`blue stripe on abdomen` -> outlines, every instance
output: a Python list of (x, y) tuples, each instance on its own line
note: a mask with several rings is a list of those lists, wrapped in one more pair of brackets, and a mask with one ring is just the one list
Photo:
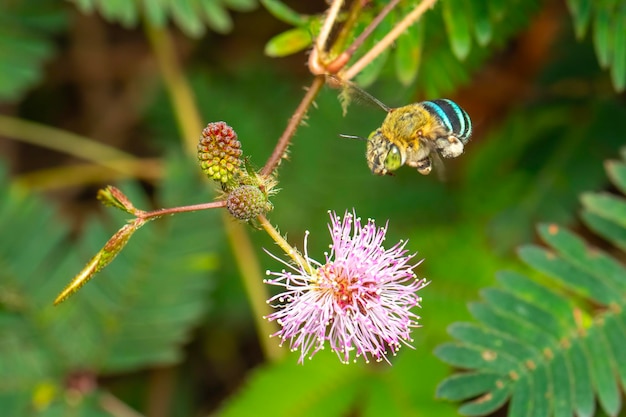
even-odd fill
[(422, 103), (427, 110), (435, 117), (437, 117), (444, 126), (448, 129), (450, 133), (456, 136), (464, 143), (466, 143), (471, 135), (472, 131), (472, 126), (471, 121), (468, 115), (461, 107), (451, 100), (447, 99), (439, 99), (431, 101), (426, 101)]

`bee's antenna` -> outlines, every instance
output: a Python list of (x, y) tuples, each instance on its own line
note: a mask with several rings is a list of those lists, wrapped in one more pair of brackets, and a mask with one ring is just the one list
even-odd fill
[(340, 137), (344, 138), (360, 140), (364, 140), (367, 141), (368, 139), (364, 137), (360, 136), (353, 135), (339, 134)]

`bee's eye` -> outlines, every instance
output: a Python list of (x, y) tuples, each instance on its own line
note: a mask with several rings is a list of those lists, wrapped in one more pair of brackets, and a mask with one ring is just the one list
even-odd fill
[(399, 149), (396, 145), (392, 145), (389, 150), (388, 154), (385, 158), (384, 165), (387, 170), (393, 171), (399, 168), (404, 163), (402, 155)]

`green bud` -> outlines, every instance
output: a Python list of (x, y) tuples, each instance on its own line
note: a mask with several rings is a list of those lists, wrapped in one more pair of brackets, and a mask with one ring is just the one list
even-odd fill
[(273, 205), (269, 201), (266, 194), (257, 186), (249, 185), (243, 185), (236, 188), (229, 193), (227, 199), (227, 208), (231, 215), (240, 220), (248, 221), (253, 219), (259, 215), (264, 214), (273, 209)]

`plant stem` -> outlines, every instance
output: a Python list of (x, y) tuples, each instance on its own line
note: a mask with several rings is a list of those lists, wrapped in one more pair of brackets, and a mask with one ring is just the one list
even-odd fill
[(338, 14), (343, 4), (343, 0), (334, 0), (330, 7), (328, 11), (319, 34), (316, 40), (315, 44), (315, 48), (319, 51), (325, 50), (326, 43), (336, 20)]
[(226, 207), (226, 200), (207, 203), (202, 203), (194, 205), (183, 206), (179, 206), (171, 208), (165, 208), (157, 210), (146, 212), (141, 212), (137, 217), (147, 220), (151, 220), (167, 215), (171, 215), (180, 213), (197, 211), (217, 208)]
[(419, 4), (380, 41), (353, 65), (346, 70), (342, 77), (343, 79), (348, 80), (353, 78), (396, 40), (404, 31), (418, 20), (429, 8), (433, 7), (437, 0), (421, 0), (423, 1)]
[(0, 115), (0, 135), (16, 139), (22, 142), (31, 144), (65, 153), (126, 174), (134, 172), (133, 164), (136, 160), (134, 156), (109, 146), (104, 145), (86, 137), (56, 128), (21, 119)]
[(270, 314), (271, 310), (265, 301), (268, 297), (266, 288), (263, 284), (263, 281), (259, 274), (261, 267), (256, 256), (255, 251), (245, 230), (242, 228), (240, 223), (235, 221), (228, 213), (224, 212), (224, 223), (231, 246), (238, 249), (233, 251), (237, 264), (244, 281), (244, 287), (254, 313), (254, 319), (262, 349), (266, 358), (271, 361), (275, 361), (283, 357), (284, 353), (275, 342), (268, 337), (276, 331), (276, 324), (268, 322), (264, 317)]
[[(391, 0), (370, 23), (348, 48), (343, 52), (332, 62), (327, 65), (328, 72), (335, 75), (342, 67), (346, 65), (349, 60), (356, 51), (371, 34), (375, 29), (389, 13), (399, 2), (401, 0)], [(342, 35), (344, 32), (342, 29)]]
[(102, 408), (113, 416), (116, 417), (142, 417), (144, 416), (131, 408), (122, 401), (108, 392), (105, 391), (99, 394), (99, 402)]
[(112, 171), (110, 167), (97, 166), (90, 163), (61, 166), (24, 173), (16, 178), (16, 185), (38, 190), (50, 190), (75, 186), (82, 186), (105, 183), (125, 178), (137, 178), (150, 181), (154, 181), (162, 177), (162, 167), (161, 160), (156, 158), (146, 158), (148, 159), (122, 160), (109, 160), (110, 164), (115, 164), (119, 169)]
[(171, 37), (167, 29), (158, 28), (146, 22), (145, 26), (147, 35), (153, 50), (168, 93), (171, 99), (176, 116), (177, 123), (185, 144), (186, 151), (195, 153), (199, 136), (202, 130), (202, 120), (195, 101), (193, 92), (179, 63)]
[(312, 274), (312, 271), (310, 271), (309, 264), (296, 249), (292, 247), (274, 227), (270, 223), (265, 216), (261, 215), (257, 217), (257, 219), (261, 225), (268, 234), (289, 257), (298, 265), (305, 269), (308, 273)]
[(259, 173), (263, 176), (268, 176), (276, 169), (298, 127), (302, 121), (308, 109), (323, 86), (325, 81), (323, 76), (316, 76), (311, 85), (306, 91), (305, 95), (291, 117), (283, 133), (279, 139), (271, 155), (265, 165)]

